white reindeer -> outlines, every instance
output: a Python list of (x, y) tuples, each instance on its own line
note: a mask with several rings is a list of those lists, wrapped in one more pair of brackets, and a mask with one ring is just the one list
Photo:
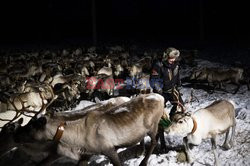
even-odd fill
[[(193, 161), (190, 155), (190, 149), (189, 144), (198, 145), (202, 142), (203, 139), (210, 138), (212, 145), (212, 149), (214, 153), (215, 159), (215, 165), (219, 165), (218, 155), (216, 151), (216, 136), (226, 132), (226, 137), (223, 146), (226, 150), (233, 146), (235, 131), (236, 120), (235, 119), (235, 110), (233, 101), (219, 100), (214, 102), (210, 105), (204, 108), (198, 110), (192, 114), (188, 113), (178, 113), (173, 117), (173, 121), (171, 126), (165, 131), (171, 135), (180, 135), (184, 136), (183, 140), (184, 144), (188, 162), (192, 163)], [(230, 139), (229, 136), (230, 129), (232, 129), (232, 133)]]

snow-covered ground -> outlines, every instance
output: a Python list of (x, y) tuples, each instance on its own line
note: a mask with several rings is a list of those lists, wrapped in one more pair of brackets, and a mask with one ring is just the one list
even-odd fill
[[(221, 91), (217, 90), (212, 94), (207, 93), (204, 89), (194, 89), (194, 96), (196, 96), (198, 100), (194, 100), (191, 104), (186, 105), (187, 110), (192, 112), (204, 107), (210, 104), (214, 101), (218, 99), (229, 99), (233, 100), (236, 104), (236, 131), (235, 146), (231, 149), (226, 151), (221, 148), (221, 146), (224, 140), (224, 134), (217, 138), (217, 142), (219, 145), (217, 151), (221, 164), (226, 165), (231, 165), (250, 166), (250, 91), (247, 91), (247, 87), (243, 84), (237, 94), (228, 93)], [(164, 154), (152, 154), (148, 162), (148, 166), (164, 166), (168, 165), (173, 166), (182, 166), (189, 165), (183, 161), (183, 152), (174, 149), (180, 149), (182, 146), (182, 137), (171, 137), (165, 134), (166, 144), (171, 147), (171, 150)], [(194, 158), (196, 159), (193, 165), (198, 166), (204, 165), (209, 166), (214, 164), (214, 156), (211, 150), (211, 145), (210, 140), (205, 140), (198, 146), (194, 147), (191, 151)], [(95, 155), (90, 160), (89, 164), (93, 166), (100, 165), (104, 165), (109, 166), (111, 165), (106, 157), (101, 155)], [(139, 156), (139, 157), (130, 159), (125, 161), (125, 165), (132, 166), (138, 166), (144, 156)], [(223, 66), (222, 64), (212, 63), (208, 61), (199, 59), (197, 60), (198, 66), (206, 66), (210, 67)], [(64, 158), (54, 163), (53, 165), (75, 165), (77, 162), (67, 158)], [(190, 97), (191, 89), (190, 87), (183, 86), (179, 91), (183, 94), (182, 98), (185, 100)], [(184, 68), (182, 71), (182, 76), (186, 76), (190, 74), (191, 68)], [(76, 110), (83, 107), (86, 103), (81, 101)], [(234, 85), (228, 85), (226, 89), (233, 91)], [(31, 161), (24, 164), (25, 165), (33, 165)], [(145, 141), (150, 141), (149, 137), (145, 137)], [(12, 158), (12, 160), (16, 160), (16, 158)], [(19, 157), (15, 155), (13, 156)]]

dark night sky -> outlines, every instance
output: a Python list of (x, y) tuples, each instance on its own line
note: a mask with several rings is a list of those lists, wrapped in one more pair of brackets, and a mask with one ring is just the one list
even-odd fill
[[(119, 40), (121, 41), (126, 40), (154, 41), (159, 42), (164, 41), (193, 42), (197, 43), (202, 42), (216, 42), (229, 43), (234, 45), (249, 44), (250, 36), (248, 23), (250, 13), (247, 6), (244, 1), (236, 0), (230, 2), (225, 0), (220, 1), (210, 0), (96, 0), (96, 11), (97, 37), (98, 41)], [(91, 12), (91, 0), (10, 0), (0, 1), (1, 21), (0, 42), (3, 44), (40, 42), (74, 40), (91, 40), (92, 31)]]

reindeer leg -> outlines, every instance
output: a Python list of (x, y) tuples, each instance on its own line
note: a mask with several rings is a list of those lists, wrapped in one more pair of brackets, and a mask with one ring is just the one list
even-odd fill
[(231, 148), (229, 144), (229, 135), (230, 129), (228, 129), (226, 133), (225, 140), (223, 144), (223, 147), (227, 150)]
[(157, 145), (156, 136), (158, 129), (158, 124), (155, 124), (152, 130), (148, 135), (149, 135), (151, 139), (151, 143), (150, 147), (147, 151), (145, 156), (143, 160), (141, 161), (140, 166), (146, 166), (149, 158), (153, 151), (156, 145)]
[(160, 145), (161, 143), (160, 147), (160, 151), (164, 153), (165, 152), (167, 151), (165, 139), (164, 134), (164, 129), (163, 128), (159, 126), (158, 128), (158, 132), (156, 136), (156, 138), (157, 142), (160, 138)]
[(219, 83), (215, 83), (213, 89), (212, 88), (211, 94), (213, 94), (214, 93), (216, 88), (217, 88), (218, 84)]
[[(214, 93), (215, 87), (213, 84), (212, 87), (211, 87), (209, 82), (207, 83), (207, 91), (210, 94)], [(212, 88), (212, 89), (211, 89)]]
[(115, 149), (113, 148), (111, 149), (109, 149), (102, 153), (105, 155), (110, 159), (114, 166), (122, 166), (122, 165), (119, 158), (117, 153)]
[(185, 151), (187, 159), (188, 164), (189, 163), (192, 163), (193, 161), (193, 159), (191, 157), (191, 151), (189, 146), (187, 137), (184, 137), (183, 140)]
[(237, 86), (234, 92), (232, 93), (235, 94), (236, 94), (240, 88), (240, 84), (237, 84)]
[(214, 154), (215, 160), (215, 164), (213, 165), (218, 166), (220, 165), (220, 163), (218, 159), (218, 155), (216, 149), (217, 149), (216, 142), (216, 136), (215, 136), (211, 138), (212, 148)]
[(230, 142), (229, 142), (232, 148), (234, 146), (234, 142), (235, 132), (235, 128), (236, 126), (235, 125), (231, 127), (232, 131), (231, 135)]
[(144, 155), (145, 153), (145, 143), (143, 138), (140, 143), (140, 148), (142, 149), (142, 153), (140, 154), (136, 154), (138, 158), (140, 155)]

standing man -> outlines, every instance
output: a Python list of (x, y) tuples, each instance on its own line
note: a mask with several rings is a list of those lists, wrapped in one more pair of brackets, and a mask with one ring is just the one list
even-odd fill
[(177, 109), (178, 104), (179, 105), (183, 106), (184, 104), (178, 89), (177, 88), (181, 86), (181, 82), (179, 72), (179, 64), (177, 60), (177, 59), (180, 55), (180, 51), (172, 47), (168, 48), (167, 48), (163, 54), (162, 59), (157, 59), (152, 65), (152, 69), (150, 83), (151, 86), (154, 90), (154, 92), (159, 93), (163, 96), (165, 100), (165, 105), (167, 101), (171, 101), (170, 102), (173, 106), (170, 112), (170, 119), (172, 118), (175, 113)]

